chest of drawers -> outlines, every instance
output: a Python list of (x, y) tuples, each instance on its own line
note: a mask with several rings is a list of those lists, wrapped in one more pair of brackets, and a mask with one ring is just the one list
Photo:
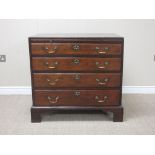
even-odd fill
[(122, 92), (122, 84), (123, 62), (123, 54), (124, 38), (116, 35), (108, 34), (65, 34), (57, 35), (52, 34), (50, 35), (39, 35), (33, 36), (29, 38), (30, 63), (31, 69), (32, 93), (33, 104), (31, 108), (31, 122), (41, 122), (41, 115), (46, 112), (58, 111), (63, 111), (67, 110), (71, 111), (76, 110), (81, 111), (92, 110), (90, 111), (99, 110), (105, 112), (103, 113), (112, 112), (113, 114), (113, 121), (123, 121), (123, 108), (121, 104)]

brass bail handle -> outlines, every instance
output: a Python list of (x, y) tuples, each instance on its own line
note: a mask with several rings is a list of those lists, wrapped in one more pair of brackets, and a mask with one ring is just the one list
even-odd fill
[(95, 49), (97, 53), (101, 54), (105, 54), (111, 49), (109, 47), (105, 47), (102, 49), (99, 48), (101, 47), (96, 47)]
[(106, 69), (106, 68), (109, 64), (108, 60), (107, 62), (106, 60), (103, 64), (102, 66), (100, 62), (96, 62), (96, 67), (99, 69)]
[(53, 80), (47, 79), (45, 80), (49, 83), (47, 84), (51, 86), (56, 85), (56, 83), (60, 80), (58, 79)]
[(49, 62), (45, 62), (45, 66), (46, 66), (50, 69), (55, 69), (58, 64), (58, 62), (50, 63), (54, 65), (50, 65)]
[(95, 99), (96, 99), (98, 103), (103, 103), (107, 101), (108, 97), (109, 96), (105, 96), (104, 95), (103, 100), (100, 100), (98, 96), (96, 96)]
[(50, 54), (54, 54), (57, 50), (57, 46), (56, 46), (50, 50), (49, 47), (45, 46), (44, 48), (43, 46), (43, 50), (47, 53)]
[(49, 102), (49, 103), (54, 104), (58, 102), (59, 98), (59, 96), (54, 97), (56, 98), (49, 96), (47, 98)]
[(101, 79), (96, 78), (96, 82), (97, 81), (99, 85), (106, 85), (109, 80), (108, 78), (105, 78), (101, 80)]

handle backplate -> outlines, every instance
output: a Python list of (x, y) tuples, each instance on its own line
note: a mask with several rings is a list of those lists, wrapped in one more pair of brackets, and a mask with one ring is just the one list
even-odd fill
[(55, 69), (58, 64), (58, 62), (51, 63), (51, 64), (50, 66), (49, 62), (45, 62), (45, 66), (46, 66), (50, 69)]
[(47, 79), (45, 80), (49, 83), (47, 84), (51, 86), (56, 85), (56, 83), (60, 80), (58, 79), (53, 80)]
[(43, 46), (43, 49), (46, 53), (51, 54), (55, 53), (57, 50), (57, 46), (56, 46), (50, 50), (49, 47), (45, 46), (44, 48)]
[(54, 97), (48, 96), (47, 98), (50, 104), (54, 104), (58, 102), (59, 96)]
[(109, 64), (108, 60), (107, 62), (106, 60), (102, 65), (100, 62), (96, 62), (96, 67), (99, 69), (106, 69), (106, 68)]
[(105, 54), (111, 49), (109, 47), (105, 47), (102, 49), (99, 48), (101, 47), (96, 47), (95, 49), (97, 53), (101, 54)]
[(108, 100), (108, 96), (104, 96), (103, 99), (104, 100), (99, 100), (101, 99), (97, 96), (95, 96), (95, 101), (96, 99), (98, 103), (103, 103), (107, 101)]
[(97, 81), (99, 85), (106, 85), (109, 80), (108, 78), (100, 79), (96, 78), (96, 82)]

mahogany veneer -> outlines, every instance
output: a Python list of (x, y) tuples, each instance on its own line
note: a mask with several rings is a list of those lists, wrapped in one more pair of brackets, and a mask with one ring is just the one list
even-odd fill
[(108, 34), (67, 34), (57, 35), (48, 35), (34, 36), (29, 38), (29, 42), (30, 60), (31, 68), (32, 90), (33, 105), (31, 109), (31, 122), (40, 122), (42, 113), (55, 111), (59, 112), (66, 111), (94, 111), (99, 110), (105, 112), (113, 112), (113, 121), (123, 121), (123, 108), (121, 104), (122, 94), (122, 85), (123, 63), (123, 58), (124, 38), (116, 35)]

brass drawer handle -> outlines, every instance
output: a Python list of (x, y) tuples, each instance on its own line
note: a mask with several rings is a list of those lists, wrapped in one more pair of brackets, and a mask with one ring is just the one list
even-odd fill
[(100, 54), (105, 54), (109, 51), (109, 47), (104, 47), (102, 51), (99, 47), (97, 47), (95, 48), (96, 52), (98, 52)]
[(99, 62), (96, 62), (96, 64), (97, 68), (101, 69), (105, 69), (109, 64), (108, 60), (107, 62), (106, 60), (102, 66), (101, 65)]
[(106, 85), (109, 80), (108, 78), (105, 78), (101, 80), (97, 78), (96, 81), (97, 81), (99, 85)]
[(103, 100), (100, 100), (98, 96), (96, 96), (95, 99), (96, 99), (98, 103), (103, 103), (107, 101), (108, 97), (109, 96), (104, 96)]
[(56, 45), (52, 50), (49, 50), (49, 48), (45, 46), (44, 48), (43, 46), (43, 49), (46, 53), (51, 54), (55, 53), (57, 49)]
[(47, 84), (52, 86), (56, 84), (59, 80), (60, 79), (55, 79), (52, 83), (50, 79), (46, 79), (46, 81), (49, 83)]
[(54, 64), (53, 62), (54, 66), (50, 66), (49, 63), (50, 62), (45, 62), (45, 65), (50, 69), (55, 69), (58, 64), (58, 62), (54, 62)]
[(73, 45), (72, 49), (75, 51), (79, 51), (80, 49), (80, 45), (78, 44), (74, 44), (76, 45)]
[(54, 104), (58, 102), (59, 96), (54, 97), (56, 98), (49, 96), (47, 98), (49, 102), (49, 103)]
[(105, 66), (98, 66), (99, 69), (105, 69)]

